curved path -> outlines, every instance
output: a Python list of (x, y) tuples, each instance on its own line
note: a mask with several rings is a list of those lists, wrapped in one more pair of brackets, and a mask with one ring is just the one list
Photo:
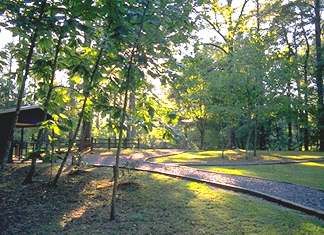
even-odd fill
[[(324, 219), (324, 191), (300, 185), (257, 178), (252, 177), (240, 176), (211, 172), (174, 164), (165, 164), (148, 162), (146, 159), (153, 157), (177, 154), (183, 151), (180, 150), (156, 150), (155, 152), (149, 153), (136, 153), (129, 156), (121, 156), (120, 162), (120, 166), (138, 170), (159, 173), (171, 176), (181, 177), (187, 179), (203, 182), (216, 186), (261, 197), (267, 200), (273, 201), (285, 206), (299, 210), (318, 217)], [(114, 157), (93, 155), (84, 156), (84, 159), (88, 164), (96, 166), (114, 166)]]

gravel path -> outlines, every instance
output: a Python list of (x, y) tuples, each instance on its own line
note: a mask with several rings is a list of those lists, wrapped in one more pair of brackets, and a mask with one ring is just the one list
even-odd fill
[[(324, 191), (304, 186), (299, 185), (256, 178), (252, 177), (240, 176), (210, 172), (189, 167), (176, 165), (177, 164), (168, 164), (154, 163), (146, 161), (148, 154), (137, 153), (130, 156), (121, 156), (120, 167), (127, 167), (145, 171), (160, 173), (172, 176), (176, 176), (184, 178), (203, 182), (229, 189), (250, 194), (264, 198), (268, 200), (274, 201), (286, 206), (301, 210), (308, 213), (312, 214), (324, 219)], [(88, 164), (98, 166), (114, 166), (114, 157), (88, 155), (84, 159)], [(159, 150), (149, 155), (154, 156), (171, 155), (181, 152), (181, 150)]]

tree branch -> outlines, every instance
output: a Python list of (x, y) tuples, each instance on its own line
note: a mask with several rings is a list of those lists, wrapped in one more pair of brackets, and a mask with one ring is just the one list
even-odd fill
[(243, 14), (245, 8), (247, 3), (248, 3), (249, 0), (245, 0), (242, 6), (239, 16), (234, 28), (234, 34), (235, 34), (238, 27), (241, 22), (241, 21)]
[(206, 45), (215, 47), (219, 49), (225, 53), (228, 54), (228, 52), (221, 46), (214, 43), (203, 43)]
[(216, 25), (212, 23), (209, 19), (205, 18), (202, 18), (217, 32), (226, 43), (228, 42), (227, 38), (222, 34), (218, 26), (217, 28)]

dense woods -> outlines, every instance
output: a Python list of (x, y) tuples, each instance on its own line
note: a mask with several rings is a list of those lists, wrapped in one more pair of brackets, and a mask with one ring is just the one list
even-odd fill
[[(16, 114), (10, 125), (13, 129), (22, 105), (38, 103), (55, 118), (37, 133), (37, 149), (41, 148), (41, 141), (45, 129), (52, 129), (56, 135), (69, 137), (69, 149), (73, 148), (77, 136), (118, 136), (122, 145), (122, 138), (141, 137), (145, 142), (164, 143), (191, 148), (227, 148), (287, 150), (324, 150), (323, 114), (323, 78), (321, 1), (270, 1), (246, 0), (237, 2), (229, 1), (162, 1), (99, 2), (51, 1), (2, 1), (1, 6), (1, 28), (11, 32), (12, 40), (1, 50), (1, 107), (6, 108), (16, 106)], [(5, 162), (14, 132), (10, 131), (5, 142), (6, 148), (1, 148), (1, 162)]]
[[(232, 1), (210, 1), (195, 11), (198, 34), (202, 31), (214, 36), (195, 38), (193, 53), (184, 57), (174, 68), (174, 76), (170, 77), (171, 90), (171, 97), (178, 105), (178, 111), (182, 117), (190, 117), (192, 125), (185, 126), (188, 140), (194, 143), (200, 148), (231, 148), (271, 150), (323, 150), (321, 107), (323, 102), (322, 95), (323, 74), (322, 49), (321, 39), (323, 38), (321, 14), (322, 4), (318, 1), (240, 1), (240, 3)], [(200, 136), (200, 140), (194, 140), (192, 136)]]
[(6, 161), (14, 133), (14, 127), (22, 105), (38, 103), (54, 117), (37, 132), (37, 149), (41, 148), (42, 136), (54, 130), (55, 135), (69, 139), (67, 157), (79, 136), (85, 141), (92, 136), (119, 137), (118, 146), (122, 146), (122, 138), (140, 138), (148, 144), (164, 144), (189, 148), (227, 148), (285, 150), (324, 150), (323, 111), (323, 61), (322, 56), (323, 22), (321, 18), (322, 6), (320, 0), (263, 1), (259, 0), (229, 1), (165, 1), (83, 1), (1, 1), (1, 29), (11, 32), (12, 38), (1, 51), (1, 108), (16, 107), (16, 113), (10, 124), (11, 131), (3, 142), (5, 147), (1, 149), (1, 164)]

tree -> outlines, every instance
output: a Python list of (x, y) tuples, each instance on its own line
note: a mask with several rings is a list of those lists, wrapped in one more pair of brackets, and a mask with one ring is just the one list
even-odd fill
[(200, 139), (199, 144), (199, 149), (204, 149), (205, 145), (205, 137), (209, 112), (208, 113), (209, 101), (209, 97), (206, 91), (208, 89), (207, 84), (208, 80), (210, 80), (213, 75), (213, 69), (214, 65), (212, 59), (207, 57), (208, 51), (197, 49), (194, 57), (188, 57), (183, 58), (180, 65), (175, 64), (177, 73), (170, 83), (172, 90), (170, 95), (179, 105), (178, 109), (177, 111), (182, 119), (192, 121), (196, 125), (199, 132)]
[[(16, 106), (16, 110), (12, 119), (9, 124), (10, 128), (7, 134), (7, 139), (4, 140), (4, 146), (1, 150), (0, 155), (0, 164), (2, 168), (5, 161), (8, 157), (12, 142), (13, 138), (13, 135), (16, 123), (17, 122), (25, 90), (26, 81), (27, 81), (34, 51), (35, 45), (41, 29), (42, 24), (42, 20), (44, 16), (46, 9), (46, 0), (37, 1), (30, 11), (27, 10), (23, 12), (27, 15), (20, 15), (19, 10), (24, 6), (17, 2), (8, 3), (8, 8), (11, 14), (13, 14), (13, 19), (10, 20), (10, 23), (14, 25), (16, 30), (21, 30), (20, 33), (23, 37), (25, 36), (29, 37), (29, 41), (28, 52), (25, 59), (24, 70), (20, 86), (18, 90), (18, 94)], [(37, 15), (36, 19), (30, 16), (34, 15), (33, 14)], [(27, 35), (23, 33), (26, 29)], [(16, 27), (19, 25), (21, 27)], [(30, 26), (33, 28), (28, 28)]]
[(149, 67), (153, 67), (150, 71), (146, 71), (150, 76), (155, 77), (154, 69), (159, 71), (158, 60), (167, 60), (171, 57), (169, 39), (176, 45), (184, 41), (184, 37), (191, 29), (189, 21), (187, 17), (191, 11), (191, 4), (186, 1), (148, 1), (142, 1), (142, 4), (130, 4), (127, 9), (128, 22), (128, 26), (132, 25), (132, 27), (128, 28), (129, 32), (125, 45), (127, 45), (127, 51), (124, 52), (126, 62), (122, 70), (122, 74), (123, 82), (121, 86), (123, 94), (122, 105), (118, 126), (118, 141), (116, 155), (116, 160), (114, 168), (114, 181), (110, 219), (115, 220), (115, 209), (119, 172), (119, 160), (121, 148), (121, 143), (125, 124), (130, 88), (136, 91), (137, 85), (144, 81), (144, 70)]
[(320, 144), (319, 149), (320, 151), (324, 151), (324, 113), (323, 92), (323, 61), (322, 56), (321, 35), (321, 16), (320, 11), (321, 7), (320, 0), (314, 0), (315, 20), (314, 18), (315, 30), (315, 38), (316, 60), (316, 71), (315, 73), (317, 90), (318, 102), (318, 120), (319, 138)]
[[(58, 65), (59, 54), (61, 50), (64, 37), (66, 33), (67, 29), (67, 23), (65, 19), (61, 20), (56, 16), (62, 14), (59, 10), (56, 14), (49, 19), (55, 23), (49, 24), (52, 28), (56, 29), (57, 35), (56, 34), (57, 39), (55, 43), (53, 59), (50, 61), (44, 61), (51, 65), (50, 66), (50, 74), (48, 84), (48, 88), (43, 105), (44, 116), (42, 118), (42, 122), (46, 121), (46, 119), (50, 104), (54, 87), (55, 76)], [(32, 154), (32, 159), (31, 166), (29, 172), (24, 180), (23, 184), (27, 184), (32, 183), (32, 179), (35, 171), (36, 165), (36, 154)], [(37, 135), (36, 141), (35, 152), (40, 153), (42, 143), (42, 139), (44, 134), (44, 129), (40, 128)], [(35, 62), (40, 62), (42, 67), (44, 60), (39, 60)], [(72, 23), (70, 20), (68, 23)], [(56, 7), (53, 9), (57, 9)]]
[[(106, 58), (104, 58), (104, 55), (108, 54), (108, 48), (110, 52), (114, 52), (116, 43), (114, 44), (121, 22), (120, 23), (121, 15), (121, 10), (117, 8), (120, 3), (117, 1), (115, 2), (107, 3), (107, 5), (93, 5), (89, 6), (86, 4), (80, 3), (79, 7), (89, 9), (91, 6), (93, 16), (92, 20), (96, 26), (96, 31), (93, 35), (99, 35), (98, 42), (95, 43), (96, 48), (89, 48), (85, 47), (78, 51), (81, 55), (81, 62), (76, 66), (75, 70), (81, 75), (89, 75), (89, 79), (85, 76), (83, 77), (84, 81), (83, 98), (76, 125), (68, 141), (68, 147), (57, 173), (51, 184), (53, 186), (57, 185), (57, 183), (62, 173), (65, 164), (69, 156), (74, 145), (84, 117), (88, 103), (91, 98), (91, 94), (98, 85), (100, 80), (103, 78), (104, 70), (103, 66), (111, 56), (115, 57), (114, 53)], [(99, 22), (95, 22), (98, 11), (105, 16)], [(88, 60), (90, 70), (86, 69), (82, 64), (83, 60)], [(106, 16), (107, 10), (113, 14)], [(110, 72), (105, 76), (109, 77)], [(98, 14), (101, 18), (102, 15)], [(87, 14), (86, 17), (90, 17)]]

